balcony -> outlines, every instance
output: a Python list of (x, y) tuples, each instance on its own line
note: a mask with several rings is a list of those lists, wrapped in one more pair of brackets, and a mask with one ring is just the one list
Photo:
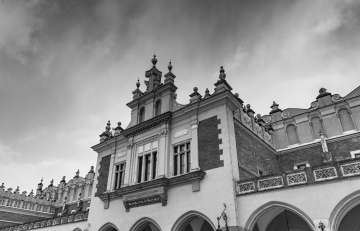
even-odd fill
[(325, 181), (343, 180), (344, 179), (360, 175), (360, 158), (354, 158), (356, 159), (351, 159), (328, 163), (318, 166), (312, 167), (308, 167), (304, 169), (300, 170), (295, 170), (291, 172), (281, 173), (269, 176), (265, 176), (246, 180), (238, 182), (236, 188), (238, 197), (247, 194), (271, 190), (280, 190), (283, 188), (296, 187), (302, 185), (318, 184)]

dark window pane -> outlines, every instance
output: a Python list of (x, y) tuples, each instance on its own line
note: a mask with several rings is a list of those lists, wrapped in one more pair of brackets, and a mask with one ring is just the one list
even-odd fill
[(142, 182), (141, 181), (142, 173), (142, 158), (144, 157), (139, 157), (138, 162), (139, 160), (139, 164), (138, 167), (139, 165), (138, 170), (138, 183)]
[(180, 145), (180, 152), (183, 152), (184, 150), (184, 146), (186, 145)]
[(178, 153), (178, 147), (174, 147), (174, 153)]
[(178, 155), (175, 155), (174, 158), (174, 176), (178, 175), (177, 174), (178, 164)]
[(156, 177), (156, 172), (157, 158), (157, 154), (155, 151), (153, 154), (153, 173), (152, 174), (154, 180)]
[(190, 152), (187, 152), (186, 156), (187, 154), (187, 172), (190, 172), (191, 168), (191, 159)]

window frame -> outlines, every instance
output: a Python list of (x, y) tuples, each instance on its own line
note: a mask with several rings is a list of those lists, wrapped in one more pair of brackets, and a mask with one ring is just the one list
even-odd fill
[[(126, 163), (125, 161), (121, 161), (123, 162), (116, 163), (114, 167), (114, 178), (113, 189), (116, 190), (121, 188), (124, 184), (125, 175)], [(117, 167), (119, 168), (117, 171)], [(122, 166), (123, 168), (120, 167)], [(121, 176), (118, 176), (119, 175)]]
[[(186, 140), (172, 145), (172, 176), (178, 176), (186, 174), (191, 172), (191, 140)], [(181, 146), (185, 147), (183, 148), (185, 149), (181, 150)]]
[[(154, 140), (149, 140), (146, 142), (142, 142), (136, 147), (137, 157), (136, 161), (137, 161), (136, 167), (137, 169), (135, 177), (136, 181), (136, 184), (142, 183), (157, 179), (158, 175), (158, 154), (159, 148), (158, 150), (159, 140), (157, 139), (152, 139)], [(149, 147), (147, 150), (147, 145), (149, 145)], [(146, 163), (146, 160), (148, 160), (148, 163)]]

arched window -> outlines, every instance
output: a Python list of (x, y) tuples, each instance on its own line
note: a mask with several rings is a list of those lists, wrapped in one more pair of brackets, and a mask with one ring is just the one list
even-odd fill
[(140, 109), (139, 116), (139, 123), (143, 122), (145, 118), (145, 107), (143, 107)]
[(348, 109), (345, 109), (345, 108), (338, 111), (339, 118), (343, 131), (344, 132), (348, 131), (353, 130), (355, 129), (351, 116), (348, 110)]
[(155, 116), (157, 116), (161, 114), (161, 100), (157, 100), (159, 101), (156, 101), (155, 106)]
[(324, 131), (321, 121), (319, 117), (315, 117), (311, 119), (311, 123), (314, 137), (314, 139), (319, 139), (320, 137), (320, 131), (324, 132)]
[(299, 142), (296, 129), (295, 125), (291, 124), (287, 126), (286, 129), (287, 134), (288, 138), (289, 145), (291, 145), (299, 143)]

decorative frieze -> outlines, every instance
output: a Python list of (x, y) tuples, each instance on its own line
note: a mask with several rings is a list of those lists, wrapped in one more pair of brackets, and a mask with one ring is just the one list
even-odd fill
[(261, 180), (258, 181), (258, 186), (259, 190), (267, 190), (269, 189), (283, 187), (284, 185), (283, 179), (282, 176), (276, 176), (278, 177), (269, 178)]
[(242, 194), (251, 192), (255, 191), (255, 187), (254, 182), (245, 182), (247, 183), (243, 183), (239, 184), (239, 194)]
[(300, 173), (296, 173), (287, 175), (287, 182), (289, 186), (294, 185), (302, 184), (307, 183), (307, 177), (305, 172), (298, 172)]
[(175, 138), (177, 138), (188, 134), (189, 132), (189, 130), (190, 129), (186, 128), (175, 132), (174, 137)]
[(320, 181), (329, 180), (335, 178), (337, 178), (337, 175), (335, 167), (327, 167), (329, 168), (317, 169), (313, 171), (314, 175), (315, 181)]
[(356, 162), (354, 163), (353, 163), (341, 165), (341, 169), (343, 176), (348, 176), (359, 175), (360, 173), (360, 162)]

